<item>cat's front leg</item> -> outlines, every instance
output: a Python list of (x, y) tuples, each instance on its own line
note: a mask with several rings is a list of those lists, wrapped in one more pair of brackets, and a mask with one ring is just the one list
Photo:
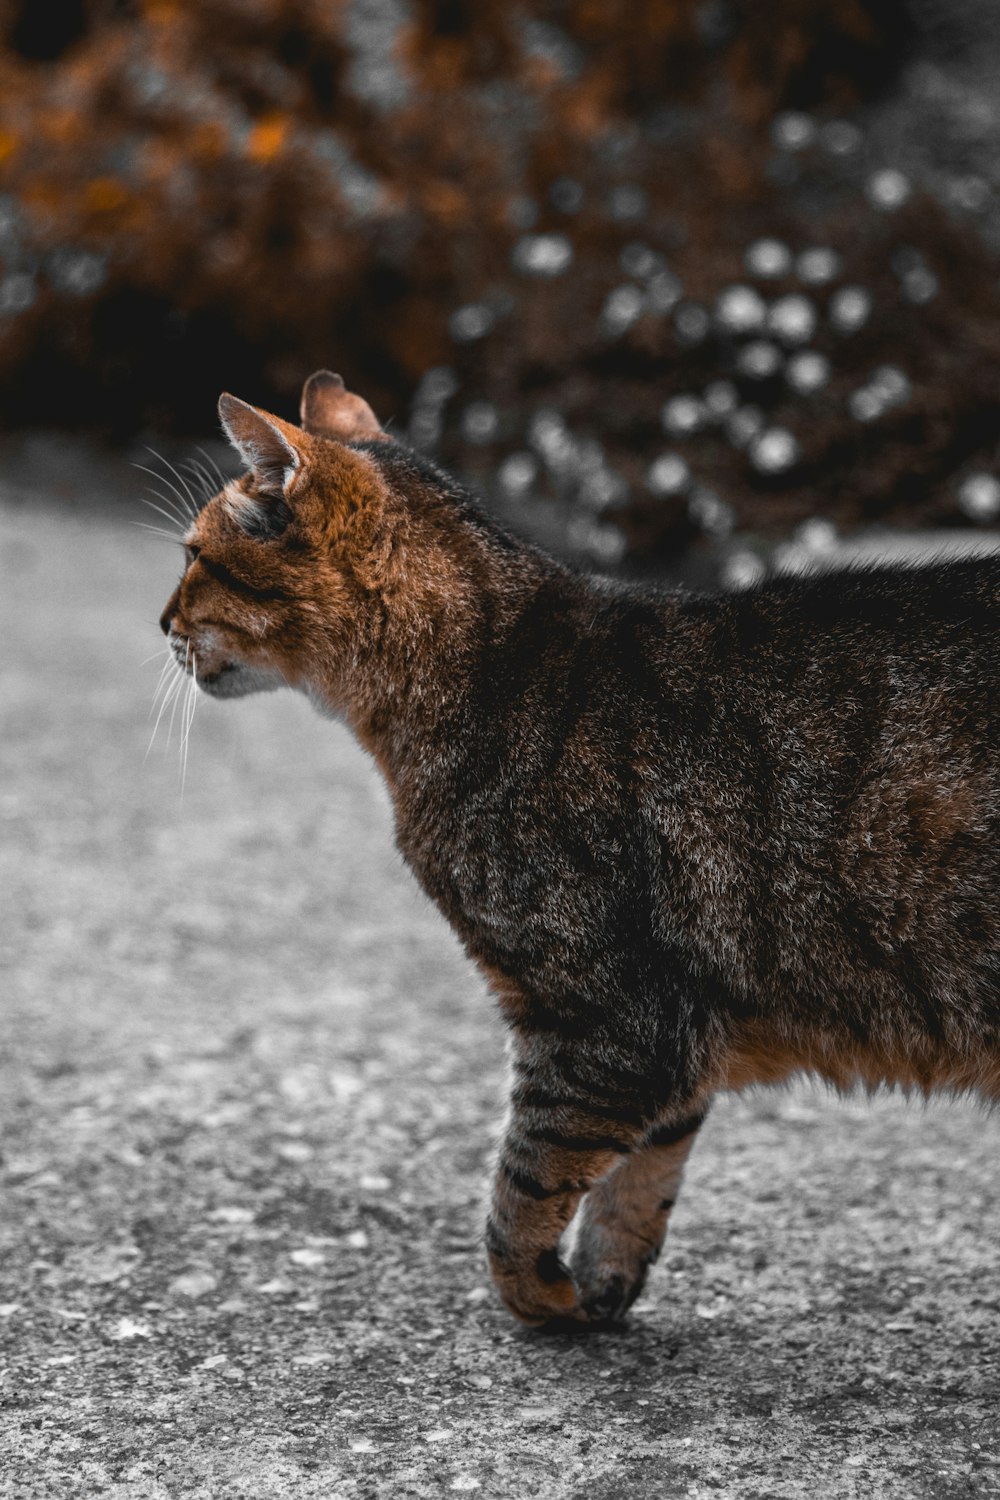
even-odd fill
[(641, 1126), (621, 1119), (608, 1120), (608, 1110), (596, 1114), (594, 1104), (561, 1091), (553, 1094), (539, 1088), (522, 1088), (514, 1093), (507, 1129), (500, 1150), (486, 1237), (491, 1273), (506, 1307), (522, 1321), (536, 1326), (555, 1320), (587, 1321), (591, 1315), (580, 1304), (573, 1281), (559, 1254), (559, 1242), (583, 1195), (615, 1166), (641, 1136)]
[(649, 1266), (655, 1262), (660, 1252), (688, 1156), (707, 1110), (703, 1107), (695, 1112), (677, 1111), (671, 1121), (654, 1126), (634, 1152), (622, 1160), (593, 1187), (584, 1201), (571, 1261), (573, 1280), (577, 1287), (580, 1307), (590, 1320), (613, 1321), (621, 1318), (642, 1290)]
[(583, 1195), (617, 1160), (612, 1151), (540, 1141), (514, 1120), (502, 1143), (486, 1233), (486, 1243), (492, 1277), (507, 1308), (522, 1321), (536, 1326), (559, 1318), (586, 1322), (588, 1315), (579, 1304), (575, 1286), (559, 1254), (559, 1242)]

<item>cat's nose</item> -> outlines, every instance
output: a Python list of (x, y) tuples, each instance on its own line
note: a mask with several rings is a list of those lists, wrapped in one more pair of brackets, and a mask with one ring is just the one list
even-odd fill
[(160, 627), (165, 635), (169, 635), (171, 630), (173, 619), (178, 607), (179, 601), (179, 590), (175, 590), (159, 620)]

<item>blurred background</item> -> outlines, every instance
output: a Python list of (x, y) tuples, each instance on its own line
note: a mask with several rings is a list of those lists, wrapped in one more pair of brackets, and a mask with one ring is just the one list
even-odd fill
[(836, 550), (839, 538), (871, 525), (977, 530), (1000, 519), (1000, 13), (990, 0), (550, 0), (0, 0), (0, 407), (8, 434), (0, 458), (16, 478), (61, 456), (63, 470), (101, 472), (96, 453), (83, 460), (65, 433), (94, 436), (123, 454), (215, 436), (215, 400), (223, 387), (290, 416), (303, 378), (320, 365), (340, 370), (397, 433), (480, 486), (513, 524), (596, 566), (745, 585), (768, 569)]

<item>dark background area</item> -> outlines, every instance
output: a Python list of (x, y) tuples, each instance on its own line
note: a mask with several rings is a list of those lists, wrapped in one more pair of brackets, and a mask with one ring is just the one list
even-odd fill
[(443, 0), (259, 0), (84, 0), (44, 5), (5, 0), (0, 9), (0, 396), (8, 425), (90, 429), (120, 442), (138, 434), (209, 433), (222, 387), (286, 413), (310, 370), (330, 364), (366, 393), (395, 430), (478, 482), (512, 512), (552, 500), (547, 529), (567, 548), (606, 566), (628, 559), (662, 565), (701, 545), (751, 558), (805, 521), (977, 526), (1000, 515), (996, 462), (1000, 407), (999, 22), (987, 0), (572, 0), (542, 5)]
[(1000, 22), (988, 0), (583, 0), (531, 5), (460, 0), (197, 0), (83, 0), (45, 5), (3, 0), (0, 15), (0, 398), (8, 427), (82, 428), (113, 439), (211, 432), (221, 388), (288, 414), (309, 371), (331, 365), (366, 394), (393, 429), (481, 484), (509, 511), (534, 507), (563, 546), (605, 566), (628, 560), (660, 566), (702, 546), (752, 559), (803, 522), (978, 526), (1000, 515), (997, 451), (1000, 410)]

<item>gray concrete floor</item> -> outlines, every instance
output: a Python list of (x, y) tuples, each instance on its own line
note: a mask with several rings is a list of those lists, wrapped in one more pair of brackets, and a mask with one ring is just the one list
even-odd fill
[(49, 508), (43, 496), (9, 488), (0, 515), (2, 636), (0, 1190), (0, 1495), (23, 1497), (254, 1497), (536, 1496), (625, 1497), (952, 1497), (1000, 1495), (998, 1122), (969, 1103), (839, 1100), (809, 1087), (721, 1102), (698, 1144), (669, 1247), (626, 1331), (571, 1340), (517, 1329), (493, 1299), (480, 1243), (484, 1187), (502, 1099), (502, 1036), (481, 982), (394, 853), (388, 801), (372, 767), (343, 731), (288, 695), (197, 707), (184, 796), (178, 789), (177, 729), (144, 760), (160, 639), (154, 623), (179, 566), (169, 547), (110, 515)]

